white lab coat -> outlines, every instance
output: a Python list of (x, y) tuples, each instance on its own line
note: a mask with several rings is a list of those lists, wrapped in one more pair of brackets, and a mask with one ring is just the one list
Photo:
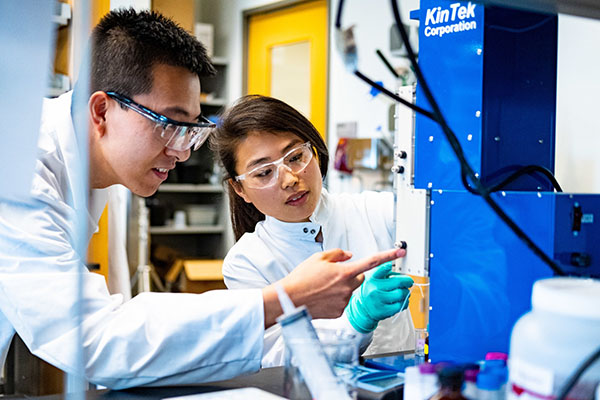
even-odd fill
[[(376, 252), (393, 248), (395, 225), (393, 217), (393, 193), (364, 192), (359, 194), (330, 194), (323, 188), (320, 200), (309, 222), (295, 223), (286, 223), (269, 216), (257, 224), (254, 232), (244, 234), (228, 253), (224, 260), (223, 273), (226, 286), (231, 289), (262, 288), (285, 277), (299, 264), (314, 253), (335, 248), (352, 251), (353, 260), (372, 255)], [(374, 331), (372, 341), (364, 355), (381, 354), (414, 349), (414, 327), (409, 311), (404, 311), (397, 319), (393, 317), (380, 322), (378, 328)], [(279, 325), (266, 330), (262, 367), (282, 365), (284, 344), (280, 334)], [(316, 326), (320, 326), (353, 329), (344, 314), (339, 319), (314, 321)], [(323, 243), (316, 242), (315, 238), (322, 228)]]
[[(2, 363), (15, 330), (35, 355), (69, 373), (84, 374), (88, 381), (113, 388), (121, 388), (143, 385), (164, 385), (187, 384), (225, 379), (259, 370), (263, 348), (264, 316), (261, 290), (248, 290), (239, 292), (217, 291), (202, 294), (144, 293), (124, 303), (121, 295), (109, 295), (103, 276), (88, 272), (73, 248), (75, 215), (73, 171), (78, 155), (71, 115), (71, 92), (57, 99), (46, 100), (44, 104), (38, 157), (30, 200), (0, 203), (0, 354)], [(105, 202), (105, 190), (92, 190), (88, 222), (90, 235), (95, 229)], [(76, 370), (75, 356), (78, 324), (81, 328), (86, 371)], [(81, 325), (77, 316), (77, 277), (81, 273), (83, 277), (83, 297), (81, 301)]]

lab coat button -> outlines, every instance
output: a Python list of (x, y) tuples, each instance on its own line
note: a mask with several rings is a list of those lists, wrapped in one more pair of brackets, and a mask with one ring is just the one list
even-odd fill
[(308, 233), (308, 228), (305, 227), (303, 230), (304, 233)]
[(316, 232), (313, 228), (310, 232), (311, 234), (315, 234)]

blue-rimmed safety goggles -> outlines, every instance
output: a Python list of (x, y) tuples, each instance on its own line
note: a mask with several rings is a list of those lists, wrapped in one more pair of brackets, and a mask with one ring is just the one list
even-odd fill
[(212, 130), (216, 125), (205, 117), (199, 116), (199, 122), (195, 123), (182, 122), (173, 120), (146, 107), (137, 103), (131, 99), (115, 92), (110, 91), (105, 93), (120, 104), (134, 111), (155, 123), (154, 131), (158, 136), (164, 140), (164, 144), (167, 148), (179, 151), (184, 151), (190, 149), (197, 150), (206, 140)]

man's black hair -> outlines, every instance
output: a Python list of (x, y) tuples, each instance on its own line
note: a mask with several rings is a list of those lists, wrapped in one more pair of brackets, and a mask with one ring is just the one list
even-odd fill
[(91, 39), (92, 52), (91, 57), (91, 93), (98, 91), (114, 91), (128, 97), (152, 91), (152, 69), (154, 65), (163, 64), (185, 68), (199, 77), (215, 75), (216, 71), (212, 65), (204, 47), (197, 39), (171, 20), (158, 13), (150, 11), (136, 11), (132, 9), (119, 9), (110, 12), (104, 16), (92, 32)]

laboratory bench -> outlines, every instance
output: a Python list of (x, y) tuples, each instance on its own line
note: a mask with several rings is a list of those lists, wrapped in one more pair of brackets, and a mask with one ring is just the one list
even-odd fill
[[(243, 376), (228, 380), (191, 386), (161, 387), (154, 387), (134, 388), (120, 391), (108, 390), (93, 390), (86, 392), (86, 400), (122, 399), (127, 400), (151, 400), (166, 399), (174, 397), (213, 392), (238, 388), (255, 387), (283, 397), (284, 368), (279, 366), (274, 368), (266, 368), (254, 374)], [(376, 395), (358, 390), (358, 399), (397, 400), (402, 398), (402, 386)], [(0, 396), (0, 399), (36, 399), (53, 400), (64, 399), (63, 394), (37, 397), (27, 396)]]

